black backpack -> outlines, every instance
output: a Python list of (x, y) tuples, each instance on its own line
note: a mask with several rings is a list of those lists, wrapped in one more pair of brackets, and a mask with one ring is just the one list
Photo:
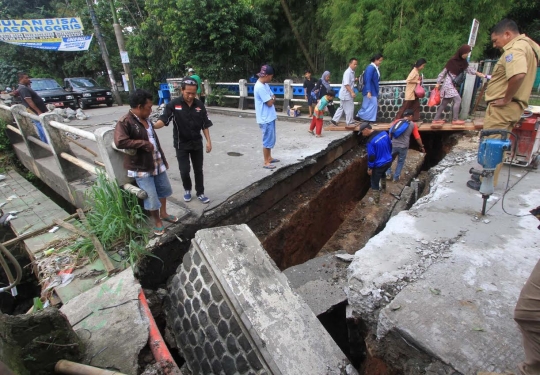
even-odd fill
[(359, 92), (363, 92), (362, 91), (365, 85), (364, 83), (364, 79), (365, 71), (358, 77), (357, 88)]

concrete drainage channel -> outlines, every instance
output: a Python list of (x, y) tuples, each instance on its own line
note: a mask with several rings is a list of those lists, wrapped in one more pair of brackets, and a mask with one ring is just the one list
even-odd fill
[[(299, 373), (322, 374), (352, 374), (362, 370), (365, 359), (366, 324), (356, 319), (346, 320), (347, 300), (343, 290), (347, 283), (346, 272), (350, 255), (362, 248), (367, 241), (381, 230), (391, 215), (408, 208), (421, 196), (428, 175), (422, 171), (434, 165), (450, 151), (455, 142), (453, 133), (441, 132), (422, 135), (429, 152), (427, 157), (411, 149), (400, 183), (388, 183), (388, 190), (378, 207), (371, 203), (364, 147), (348, 139), (349, 149), (336, 158), (289, 191), (284, 191), (283, 185), (275, 184), (281, 199), (267, 198), (271, 202), (252, 201), (257, 207), (241, 206), (212, 223), (212, 228), (199, 230), (194, 237), (188, 234), (156, 251), (170, 270), (185, 252), (182, 263), (175, 272), (161, 273), (159, 280), (169, 276), (168, 291), (164, 306), (166, 325), (163, 333), (170, 347), (186, 361), (182, 372), (197, 374), (288, 374)], [(161, 281), (150, 280), (154, 272), (141, 271), (141, 285), (154, 286)], [(291, 176), (292, 180), (306, 174), (307, 165)], [(262, 195), (272, 197), (271, 187)]]

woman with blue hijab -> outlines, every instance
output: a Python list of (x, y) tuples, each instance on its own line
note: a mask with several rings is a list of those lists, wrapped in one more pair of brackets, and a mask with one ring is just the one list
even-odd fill
[[(324, 97), (328, 92), (333, 90), (330, 84), (330, 71), (325, 71), (314, 87), (314, 91), (317, 95), (317, 99)], [(336, 109), (333, 102), (330, 102), (327, 107), (331, 118), (334, 116)]]

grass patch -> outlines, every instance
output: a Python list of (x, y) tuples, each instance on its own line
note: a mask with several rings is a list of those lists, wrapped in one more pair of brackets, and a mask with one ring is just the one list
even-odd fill
[[(145, 256), (155, 256), (146, 250), (149, 232), (146, 216), (138, 202), (137, 197), (120, 188), (116, 181), (109, 180), (103, 172), (100, 172), (92, 188), (87, 193), (88, 201), (93, 203), (91, 209), (86, 215), (89, 228), (84, 228), (84, 230), (94, 233), (107, 251), (127, 251), (126, 256), (122, 257), (133, 266)], [(81, 238), (71, 245), (69, 249), (77, 251), (81, 257), (97, 258), (97, 254), (90, 239), (86, 238)]]

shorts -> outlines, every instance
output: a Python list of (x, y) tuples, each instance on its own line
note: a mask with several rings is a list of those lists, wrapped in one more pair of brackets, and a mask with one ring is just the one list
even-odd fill
[(308, 94), (308, 98), (307, 100), (308, 106), (309, 106), (313, 105), (317, 103), (317, 99), (313, 98), (313, 96), (309, 95)]
[(154, 211), (160, 209), (161, 205), (159, 198), (166, 198), (172, 195), (172, 189), (166, 172), (163, 172), (157, 175), (141, 178), (135, 177), (138, 187), (147, 192), (148, 196), (144, 201), (144, 209), (148, 211)]
[(265, 148), (272, 149), (275, 145), (276, 139), (275, 120), (268, 123), (263, 124), (259, 124), (260, 129), (262, 130), (263, 146)]

